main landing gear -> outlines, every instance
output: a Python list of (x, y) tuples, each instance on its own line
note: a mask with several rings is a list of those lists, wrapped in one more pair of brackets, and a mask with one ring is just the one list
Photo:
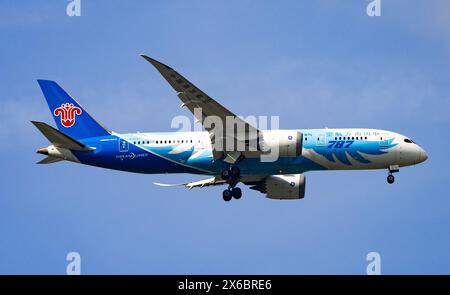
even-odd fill
[(242, 192), (240, 188), (236, 187), (236, 186), (240, 179), (240, 170), (237, 166), (233, 166), (230, 168), (224, 169), (221, 173), (221, 175), (222, 179), (226, 181), (228, 184), (228, 189), (224, 190), (222, 195), (224, 200), (225, 201), (229, 202), (232, 198), (239, 199), (242, 197)]
[(223, 197), (224, 201), (230, 201), (233, 197), (236, 199), (240, 199), (242, 195), (242, 192), (240, 188), (238, 187), (233, 188), (229, 187), (229, 188), (223, 191)]
[(399, 166), (397, 165), (391, 165), (388, 170), (389, 170), (388, 176), (387, 177), (387, 181), (389, 184), (393, 184), (395, 182), (395, 178), (393, 174), (394, 173), (399, 172)]

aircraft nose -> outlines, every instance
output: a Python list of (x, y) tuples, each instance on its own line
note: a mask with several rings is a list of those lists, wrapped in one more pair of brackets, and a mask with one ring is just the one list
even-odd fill
[(428, 156), (424, 149), (423, 150), (420, 146), (419, 148), (418, 163), (421, 163), (427, 160), (428, 158)]

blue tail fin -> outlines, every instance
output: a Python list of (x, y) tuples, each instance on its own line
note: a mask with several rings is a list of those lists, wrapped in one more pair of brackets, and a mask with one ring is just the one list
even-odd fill
[(82, 106), (59, 86), (56, 82), (47, 80), (37, 80), (46, 99), (51, 112), (60, 131), (76, 139), (109, 135), (111, 133), (106, 129), (86, 112)]

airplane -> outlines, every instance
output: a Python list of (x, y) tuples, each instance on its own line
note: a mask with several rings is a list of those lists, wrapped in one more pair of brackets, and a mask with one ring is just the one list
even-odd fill
[[(424, 149), (408, 137), (394, 132), (375, 129), (354, 128), (348, 129), (328, 129), (261, 130), (237, 116), (201, 90), (172, 68), (146, 55), (140, 54), (144, 59), (154, 66), (176, 92), (184, 107), (188, 108), (205, 130), (190, 132), (133, 133), (119, 134), (105, 127), (95, 119), (73, 98), (54, 81), (46, 80), (37, 80), (56, 123), (57, 129), (43, 122), (31, 121), (50, 142), (50, 146), (38, 149), (37, 153), (48, 156), (38, 164), (49, 164), (64, 160), (87, 165), (123, 171), (148, 174), (167, 173), (186, 173), (208, 175), (207, 179), (179, 184), (155, 184), (163, 186), (183, 186), (190, 189), (218, 185), (228, 185), (222, 194), (224, 202), (241, 198), (242, 190), (236, 186), (240, 183), (264, 194), (267, 198), (283, 200), (303, 199), (305, 195), (306, 181), (304, 173), (310, 171), (388, 169), (387, 183), (392, 184), (395, 179), (393, 173), (398, 172), (401, 167), (415, 165), (426, 161), (428, 156)], [(207, 120), (212, 117), (222, 120), (232, 119), (243, 128), (225, 132)], [(261, 160), (270, 153), (277, 155), (271, 160)]]

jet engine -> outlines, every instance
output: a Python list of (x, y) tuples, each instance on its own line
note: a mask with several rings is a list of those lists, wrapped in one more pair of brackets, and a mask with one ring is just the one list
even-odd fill
[(302, 151), (303, 139), (303, 135), (301, 132), (293, 130), (269, 130), (263, 132), (259, 143), (260, 149), (264, 153), (269, 153), (277, 155), (281, 157), (296, 157), (301, 155)]
[(255, 185), (249, 188), (262, 192), (266, 194), (267, 198), (274, 199), (301, 199), (305, 197), (306, 177), (302, 174), (294, 174), (290, 175), (274, 175), (266, 177), (264, 180)]

